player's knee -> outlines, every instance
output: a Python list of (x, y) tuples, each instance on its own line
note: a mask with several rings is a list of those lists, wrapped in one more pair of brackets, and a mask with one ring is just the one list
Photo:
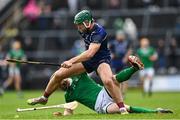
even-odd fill
[(58, 81), (62, 79), (63, 79), (63, 74), (61, 72), (57, 71), (54, 73), (54, 79)]
[(113, 84), (113, 82), (112, 77), (111, 77), (104, 79), (104, 81), (103, 82), (105, 86), (112, 86)]

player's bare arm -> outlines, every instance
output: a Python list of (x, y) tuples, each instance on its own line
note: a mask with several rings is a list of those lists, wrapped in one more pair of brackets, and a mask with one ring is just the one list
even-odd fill
[(84, 61), (86, 61), (92, 58), (96, 53), (99, 49), (101, 44), (97, 43), (91, 43), (88, 50), (85, 51), (81, 54), (75, 57), (74, 57), (71, 59), (62, 63), (61, 66), (61, 67), (68, 68), (72, 66), (72, 64), (77, 63)]

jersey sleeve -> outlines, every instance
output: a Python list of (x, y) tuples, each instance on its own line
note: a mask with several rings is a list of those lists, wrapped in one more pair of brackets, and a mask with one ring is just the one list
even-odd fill
[(105, 29), (101, 29), (97, 32), (92, 33), (91, 39), (91, 43), (100, 43), (100, 44), (105, 40), (107, 33), (103, 30)]

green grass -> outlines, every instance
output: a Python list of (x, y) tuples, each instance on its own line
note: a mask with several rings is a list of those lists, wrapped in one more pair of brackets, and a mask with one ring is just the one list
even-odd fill
[[(46, 110), (27, 112), (19, 113), (16, 112), (16, 108), (24, 108), (31, 107), (26, 104), (26, 100), (29, 98), (36, 97), (41, 95), (41, 91), (25, 91), (24, 94), (24, 99), (21, 99), (17, 98), (16, 93), (11, 91), (10, 92), (6, 92), (3, 97), (0, 97), (0, 119), (15, 119), (16, 115), (20, 116), (16, 119), (92, 119), (143, 119), (180, 119), (180, 93), (155, 93), (152, 97), (152, 98), (145, 97), (145, 98), (142, 97), (139, 91), (135, 90), (129, 90), (127, 94), (125, 102), (130, 105), (139, 106), (150, 108), (155, 108), (159, 107), (172, 109), (175, 113), (173, 114), (131, 114), (127, 115), (113, 114), (112, 115), (98, 114), (82, 105), (79, 105), (79, 106), (75, 111), (73, 116), (59, 117), (54, 117), (52, 114), (53, 112), (58, 111), (62, 112), (64, 110), (60, 109), (56, 109)], [(61, 92), (55, 92), (51, 97), (47, 105), (52, 105), (57, 104), (64, 103), (63, 93)], [(37, 105), (40, 106), (42, 105)]]

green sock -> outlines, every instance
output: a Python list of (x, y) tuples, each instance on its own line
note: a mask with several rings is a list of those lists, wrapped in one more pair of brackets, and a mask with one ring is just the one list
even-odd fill
[(120, 83), (127, 80), (137, 71), (138, 71), (138, 69), (134, 67), (130, 67), (128, 68), (127, 68), (123, 70), (116, 74), (116, 80)]
[(130, 112), (133, 113), (157, 113), (157, 110), (150, 109), (139, 107), (130, 106)]

